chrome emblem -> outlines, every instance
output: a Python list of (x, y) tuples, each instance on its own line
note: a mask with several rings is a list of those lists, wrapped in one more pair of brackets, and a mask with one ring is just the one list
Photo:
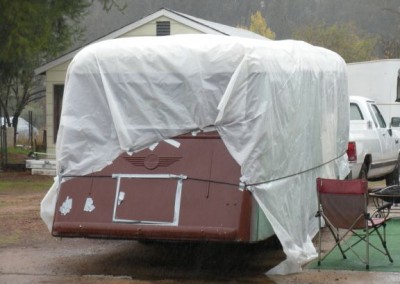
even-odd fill
[(150, 170), (153, 170), (159, 167), (168, 167), (170, 166), (181, 159), (183, 157), (160, 157), (154, 154), (150, 154), (150, 155), (143, 157), (124, 157), (124, 159), (134, 166), (143, 167), (144, 167)]

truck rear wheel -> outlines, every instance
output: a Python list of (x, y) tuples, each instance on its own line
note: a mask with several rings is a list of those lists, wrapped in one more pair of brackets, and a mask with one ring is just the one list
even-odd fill
[(368, 170), (368, 168), (366, 164), (364, 162), (363, 164), (360, 171), (358, 179), (359, 177), (359, 179), (363, 179), (367, 180)]
[(385, 178), (386, 180), (386, 184), (387, 186), (394, 185), (398, 185), (399, 183), (399, 179), (400, 173), (399, 175), (400, 167), (400, 161), (398, 160), (394, 169), (392, 173), (388, 174)]

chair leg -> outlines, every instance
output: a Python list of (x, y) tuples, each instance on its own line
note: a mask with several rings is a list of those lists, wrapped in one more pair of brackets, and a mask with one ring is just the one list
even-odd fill
[(340, 239), (334, 231), (331, 226), (328, 225), (327, 227), (328, 227), (332, 234), (335, 240), (336, 244), (338, 247), (342, 255), (343, 259), (347, 259), (346, 254), (345, 256), (345, 252), (342, 248), (340, 244)]
[(369, 234), (369, 228), (367, 222), (366, 223), (366, 270), (369, 270), (369, 249), (370, 245)]
[(322, 242), (322, 238), (321, 221), (321, 216), (319, 212), (317, 213), (319, 228), (318, 245), (318, 266), (322, 265), (321, 264), (321, 256)]
[(393, 260), (390, 254), (388, 248), (387, 250), (386, 239), (386, 224), (385, 224), (381, 226), (383, 227), (383, 233), (384, 237), (382, 237), (381, 233), (380, 233), (378, 228), (374, 227), (373, 227), (375, 232), (376, 231), (379, 238), (385, 251), (387, 256), (388, 256), (390, 262), (393, 263)]

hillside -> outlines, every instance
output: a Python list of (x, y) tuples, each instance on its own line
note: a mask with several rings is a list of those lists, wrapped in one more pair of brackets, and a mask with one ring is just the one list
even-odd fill
[(388, 38), (397, 38), (400, 33), (400, 2), (395, 0), (287, 0), (158, 0), (116, 0), (120, 2), (129, 4), (122, 14), (115, 8), (108, 13), (102, 10), (102, 6), (95, 2), (85, 19), (83, 23), (87, 31), (84, 38), (84, 43), (90, 42), (110, 32), (142, 18), (164, 7), (204, 19), (232, 26), (247, 25), (251, 14), (258, 10), (262, 12), (272, 30), (276, 33), (278, 39), (284, 39), (291, 38), (293, 28), (306, 24), (323, 22), (329, 24), (348, 22), (353, 22), (363, 33)]

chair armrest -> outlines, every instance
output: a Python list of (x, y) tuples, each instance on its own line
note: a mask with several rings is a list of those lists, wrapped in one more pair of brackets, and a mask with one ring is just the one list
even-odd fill
[[(369, 214), (371, 216), (377, 218), (383, 218), (386, 220), (389, 215), (392, 204), (393, 203), (385, 203), (377, 208), (373, 213)], [(370, 220), (371, 217), (367, 217), (366, 219)]]
[(380, 212), (381, 211), (386, 209), (390, 209), (392, 205), (392, 203), (386, 203), (378, 207), (376, 211)]

